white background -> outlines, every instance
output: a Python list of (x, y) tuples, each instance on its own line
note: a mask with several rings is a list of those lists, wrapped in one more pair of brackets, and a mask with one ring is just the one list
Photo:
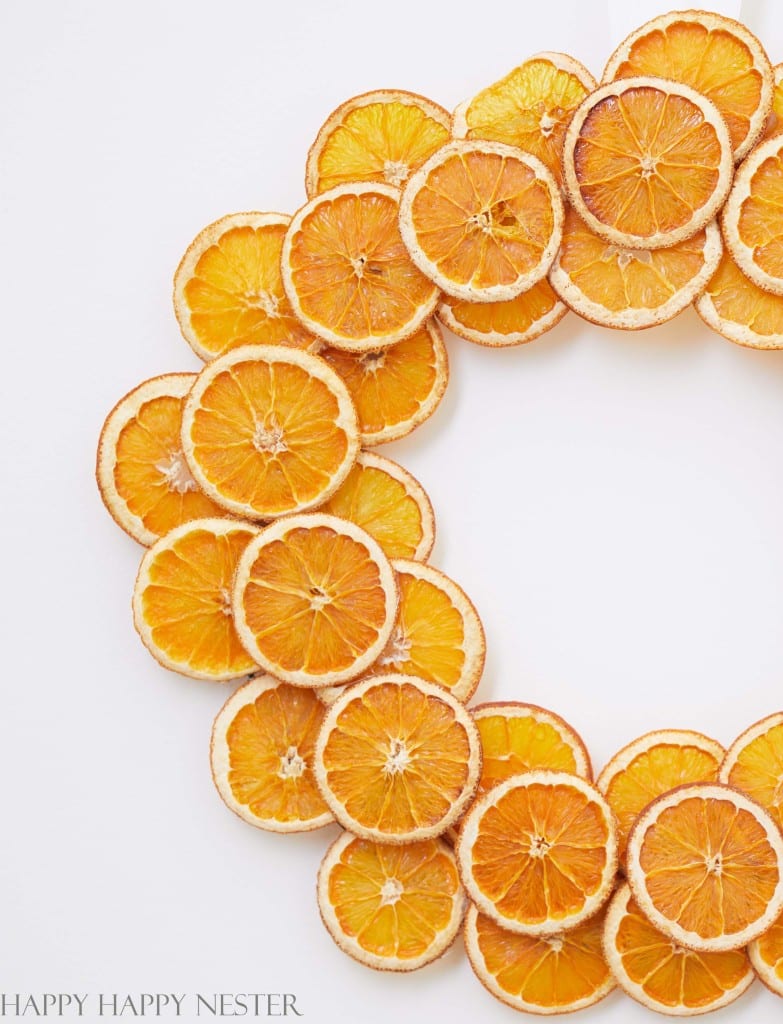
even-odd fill
[[(2, 303), (3, 615), (0, 980), (3, 992), (294, 992), (308, 1022), (519, 1020), (484, 991), (472, 975), (459, 944), (437, 964), (410, 976), (387, 976), (364, 969), (339, 952), (320, 923), (314, 899), (314, 874), (334, 828), (303, 837), (276, 837), (250, 828), (226, 810), (213, 790), (206, 757), (211, 722), (230, 689), (181, 678), (158, 667), (133, 634), (129, 600), (141, 550), (119, 531), (102, 508), (93, 479), (94, 449), (104, 416), (119, 397), (146, 377), (200, 365), (178, 333), (170, 302), (171, 276), (183, 251), (202, 225), (230, 211), (293, 210), (302, 203), (305, 153), (322, 120), (342, 99), (376, 87), (410, 88), (452, 107), (539, 49), (567, 50), (597, 73), (626, 30), (664, 6), (551, 1), (453, 0), (437, 8), (421, 0), (131, 3), (5, 0), (0, 11)], [(636, 336), (589, 327), (570, 314), (551, 334), (520, 350), (488, 351), (448, 337), (452, 379), (439, 413), (411, 437), (382, 450), (414, 471), (434, 499), (439, 533), (432, 561), (466, 587), (487, 626), (488, 659), (478, 699), (516, 698), (551, 706), (583, 733), (598, 769), (619, 746), (652, 727), (695, 727), (727, 743), (745, 726), (783, 704), (783, 354), (741, 350), (711, 333), (689, 310), (674, 323)], [(783, 60), (783, 11), (769, 0), (744, 5), (743, 16), (764, 39), (774, 63)], [(779, 1021), (783, 1003), (757, 986), (722, 1017), (733, 1024)], [(580, 1019), (629, 1024), (654, 1017), (617, 993)]]

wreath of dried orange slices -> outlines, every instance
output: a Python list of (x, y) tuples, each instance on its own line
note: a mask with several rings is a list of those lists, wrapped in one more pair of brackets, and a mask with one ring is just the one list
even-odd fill
[(318, 874), (317, 902), (324, 925), (339, 948), (365, 966), (404, 973), (441, 957), (462, 928), (470, 966), (490, 994), (516, 1010), (545, 1016), (592, 1006), (616, 988), (660, 1014), (691, 1017), (726, 1005), (743, 995), (755, 977), (783, 997), (783, 710), (749, 727), (727, 747), (691, 729), (658, 730), (628, 742), (596, 777), (583, 739), (561, 716), (533, 704), (510, 700), (469, 705), (482, 675), (486, 646), (480, 616), (460, 584), (427, 562), (435, 541), (435, 516), (425, 489), (407, 470), (374, 449), (408, 434), (435, 412), (450, 374), (442, 328), (479, 345), (500, 348), (530, 342), (572, 313), (609, 328), (651, 328), (693, 305), (708, 326), (741, 346), (783, 350), (783, 64), (773, 68), (759, 41), (740, 23), (706, 11), (663, 14), (634, 31), (613, 53), (599, 82), (572, 56), (551, 52), (536, 54), (450, 112), (405, 90), (378, 90), (350, 99), (327, 118), (306, 156), (306, 202), (292, 215), (259, 211), (230, 214), (206, 226), (188, 247), (174, 275), (174, 309), (183, 337), (205, 364), (201, 372), (158, 375), (134, 388), (110, 411), (99, 440), (96, 473), (101, 496), (116, 523), (145, 548), (133, 594), (133, 621), (141, 639), (162, 667), (194, 679), (239, 683), (215, 719), (209, 751), (219, 797), (245, 822), (272, 833), (339, 827)]

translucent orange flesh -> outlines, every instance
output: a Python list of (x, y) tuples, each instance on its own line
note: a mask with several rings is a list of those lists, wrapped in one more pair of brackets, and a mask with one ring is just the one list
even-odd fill
[(653, 904), (664, 917), (705, 940), (741, 932), (764, 915), (778, 885), (779, 871), (776, 855), (762, 827), (753, 815), (727, 800), (693, 797), (663, 811), (645, 834), (640, 853), (640, 865), (646, 877), (645, 885)]
[(267, 363), (257, 360), (237, 364), (224, 370), (207, 386), (195, 415), (191, 432), (195, 459), (209, 481), (229, 500), (250, 506), (258, 518), (280, 514), (312, 504), (331, 487), (334, 476), (344, 464), (348, 447), (347, 431), (337, 423), (340, 415), (338, 400), (328, 386), (304, 369), (289, 363)]
[(433, 840), (401, 845), (383, 845), (356, 838), (346, 848), (329, 874), (329, 900), (343, 931), (368, 952), (377, 956), (411, 959), (424, 955), (450, 922), (460, 886), (455, 862), (439, 843)]
[(750, 194), (742, 205), (739, 218), (738, 231), (741, 241), (753, 250), (753, 260), (760, 269), (783, 285), (783, 140), (777, 153), (764, 160), (754, 174), (750, 184)]
[(545, 769), (580, 774), (574, 750), (577, 741), (568, 738), (549, 722), (537, 720), (533, 714), (516, 714), (511, 710), (506, 713), (476, 715), (475, 719), (482, 742), (483, 763), (479, 789), (479, 795), (513, 775), (536, 769)]
[(324, 705), (312, 691), (281, 683), (275, 688), (264, 691), (252, 702), (241, 708), (227, 729), (226, 740), (229, 750), (228, 782), (234, 798), (258, 818), (282, 823), (307, 822), (330, 812), (318, 789), (312, 769), (315, 741), (326, 710)]
[(554, 175), (558, 183), (562, 183), (562, 151), (565, 132), (572, 115), (589, 91), (575, 74), (557, 67), (547, 59), (537, 58), (527, 61), (500, 80), (479, 93), (472, 99), (465, 112), (468, 139), (484, 139), (513, 145), (538, 157)]
[(578, 1001), (588, 999), (609, 982), (610, 972), (602, 951), (603, 913), (583, 924), (553, 937), (539, 938), (514, 933), (502, 928), (486, 915), (478, 913), (476, 928), (479, 947), (486, 969), (504, 991), (528, 1004), (545, 1008), (567, 1007)]
[(357, 463), (336, 493), (320, 508), (322, 512), (339, 516), (357, 524), (377, 540), (389, 558), (414, 558), (423, 537), (422, 510), (403, 484), (381, 468)]
[(143, 617), (151, 630), (153, 642), (173, 661), (187, 666), (193, 671), (224, 675), (228, 673), (238, 676), (252, 671), (256, 666), (242, 646), (234, 628), (230, 604), (230, 592), (237, 563), (253, 534), (240, 529), (218, 536), (207, 530), (196, 529), (157, 554), (149, 567), (149, 581), (142, 594)]
[(389, 428), (401, 428), (416, 417), (422, 408), (430, 402), (433, 391), (438, 384), (435, 344), (427, 329), (422, 328), (409, 338), (386, 348), (358, 355), (331, 348), (323, 349), (320, 354), (339, 374), (349, 390), (357, 411), (360, 432), (370, 444), (374, 436)]
[(483, 289), (499, 285), (512, 286), (538, 266), (554, 231), (555, 219), (549, 190), (527, 165), (518, 159), (489, 153), (469, 152), (454, 154), (431, 172), (412, 202), (412, 218), (418, 243), (425, 254), (451, 282)]
[(783, 918), (780, 918), (768, 931), (757, 940), (757, 951), (764, 963), (770, 966), (779, 982), (783, 987)]
[(768, 810), (779, 826), (783, 829), (783, 723), (772, 727), (766, 732), (748, 743), (740, 752), (727, 780), (729, 784), (744, 792)]
[(617, 69), (614, 79), (636, 76), (652, 76), (666, 78), (689, 85), (704, 95), (715, 104), (727, 123), (733, 147), (737, 148), (748, 135), (751, 117), (759, 108), (763, 81), (761, 72), (754, 67), (753, 55), (747, 45), (731, 33), (719, 29), (709, 30), (698, 24), (675, 21), (666, 28), (653, 31), (637, 40), (631, 47), (628, 57)]
[(672, 232), (686, 225), (712, 198), (718, 185), (721, 148), (716, 132), (697, 106), (685, 98), (647, 86), (629, 89), (620, 96), (607, 97), (595, 105), (586, 118), (574, 151), (574, 159), (581, 195), (590, 212), (603, 224), (641, 239), (663, 232)]
[(293, 284), (304, 314), (323, 328), (350, 340), (383, 339), (414, 321), (421, 308), (432, 302), (438, 290), (413, 264), (401, 239), (398, 224), (398, 203), (388, 196), (375, 193), (347, 194), (323, 201), (304, 218), (292, 241), (290, 263)]
[(503, 916), (520, 924), (535, 925), (558, 921), (581, 912), (588, 898), (600, 891), (607, 860), (608, 826), (601, 807), (579, 791), (563, 785), (533, 784), (512, 789), (485, 812), (479, 824), (479, 833), (472, 850), (472, 872), (477, 885)]
[(200, 256), (191, 279), (183, 288), (190, 313), (191, 326), (203, 348), (215, 356), (243, 344), (284, 344), (302, 348), (313, 344), (314, 338), (296, 319), (284, 291), (280, 269), (280, 256), (287, 225), (278, 224), (255, 228), (249, 226), (230, 228)]
[(282, 539), (273, 541), (262, 547), (250, 571), (250, 577), (242, 597), (245, 618), (259, 648), (271, 662), (290, 672), (303, 671), (317, 675), (349, 669), (376, 641), (387, 616), (387, 597), (381, 584), (379, 567), (363, 544), (328, 527), (293, 528)]
[(447, 704), (408, 685), (379, 684), (351, 702), (341, 713), (325, 747), (323, 759), (329, 787), (353, 819), (365, 826), (393, 835), (436, 825), (446, 816), (455, 800), (461, 796), (467, 781), (470, 749), (467, 733)]
[(540, 321), (551, 314), (559, 300), (548, 281), (544, 279), (514, 299), (502, 302), (482, 303), (472, 303), (447, 297), (444, 298), (457, 322), (468, 331), (486, 335), (492, 333), (501, 335), (526, 334)]
[(622, 960), (623, 968), (631, 981), (641, 986), (649, 997), (665, 1007), (687, 1007), (695, 1010), (708, 1007), (742, 983), (751, 968), (744, 950), (714, 953), (697, 952), (680, 947), (648, 922), (632, 898), (618, 928), (615, 947)]
[(783, 63), (774, 67), (775, 77), (775, 87), (773, 93), (773, 99), (772, 112), (769, 119), (766, 132), (765, 137), (770, 137), (783, 131)]
[(391, 101), (360, 105), (347, 113), (325, 142), (318, 158), (317, 167), (318, 175), (316, 193), (347, 182), (366, 180), (401, 186), (410, 174), (450, 139), (449, 127), (435, 119), (414, 103)]
[(744, 276), (728, 253), (724, 253), (717, 270), (707, 286), (706, 293), (711, 299), (718, 317), (745, 328), (762, 339), (777, 336), (783, 336), (783, 297), (763, 291)]

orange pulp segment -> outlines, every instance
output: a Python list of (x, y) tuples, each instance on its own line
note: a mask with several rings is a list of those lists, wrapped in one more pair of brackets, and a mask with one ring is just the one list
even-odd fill
[(772, 349), (783, 348), (783, 297), (766, 292), (748, 279), (742, 272), (728, 252), (724, 252), (718, 267), (703, 293), (695, 302), (695, 307), (702, 320), (712, 329), (736, 344), (757, 349)]
[(720, 768), (719, 781), (742, 791), (768, 811), (783, 831), (783, 712), (777, 712), (761, 720), (742, 733), (730, 747)]
[(437, 313), (439, 320), (455, 334), (471, 342), (491, 347), (502, 347), (529, 342), (540, 336), (560, 321), (567, 312), (567, 307), (558, 297), (547, 280), (543, 279), (521, 294), (508, 301), (487, 303), (468, 302), (444, 296)]
[(766, 137), (770, 137), (783, 131), (783, 63), (777, 65), (773, 68), (774, 76), (774, 87), (772, 107), (772, 111), (767, 122)]

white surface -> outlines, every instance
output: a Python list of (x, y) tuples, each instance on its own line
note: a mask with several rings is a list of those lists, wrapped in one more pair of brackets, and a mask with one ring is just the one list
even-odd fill
[[(422, 1022), (447, 1013), (453, 1024), (520, 1019), (481, 989), (459, 948), (416, 976), (384, 976), (364, 969), (337, 951), (318, 918), (314, 896), (317, 865), (335, 830), (295, 838), (261, 834), (229, 814), (212, 789), (207, 762), (208, 731), (228, 689), (180, 678), (156, 666), (133, 633), (129, 599), (140, 552), (103, 511), (92, 477), (95, 445), (104, 416), (122, 394), (149, 375), (199, 367), (180, 335), (170, 305), (171, 275), (188, 242), (203, 225), (227, 211), (294, 208), (302, 201), (305, 152), (320, 123), (342, 98), (383, 85), (409, 88), (452, 106), (539, 49), (567, 50), (598, 73), (618, 40), (601, 5), (555, 0), (542, 4), (454, 0), (444, 9), (410, 0), (383, 6), (358, 2), (95, 3), (6, 1), (0, 10), (2, 105), (3, 372), (4, 670), (2, 705), (2, 992), (294, 992), (309, 1022)], [(728, 743), (746, 725), (781, 706), (783, 670), (783, 353), (746, 352), (711, 334), (689, 311), (671, 325), (635, 336), (588, 327), (571, 315), (546, 337), (521, 350), (489, 352), (449, 338), (452, 380), (442, 407), (412, 438), (381, 449), (419, 476), (433, 499), (440, 531), (432, 561), (467, 588), (486, 624), (490, 655), (478, 699), (510, 697), (542, 703), (561, 713), (583, 733), (598, 769), (625, 742), (653, 726), (695, 727)], [(783, 1004), (758, 986), (722, 1016), (732, 1024), (779, 1021)], [(768, 0), (746, 5), (745, 14), (778, 61), (783, 60), (783, 13)], [(579, 1020), (633, 1024), (654, 1018), (617, 994)]]

